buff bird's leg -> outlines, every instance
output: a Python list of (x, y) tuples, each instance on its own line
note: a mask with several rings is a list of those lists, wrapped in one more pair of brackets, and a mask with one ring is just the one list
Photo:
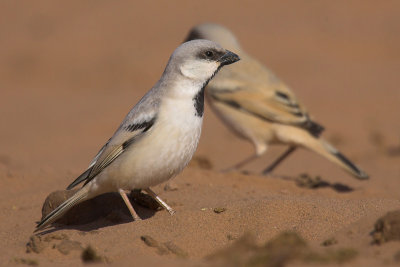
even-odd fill
[(239, 169), (250, 162), (259, 157), (259, 155), (255, 154), (243, 160), (231, 167), (226, 169), (222, 170), (222, 172), (227, 172), (237, 170)]
[(125, 191), (121, 189), (118, 190), (118, 191), (124, 201), (132, 216), (134, 221), (140, 221), (141, 219), (135, 211), (130, 202), (128, 197), (127, 196)]
[(263, 175), (266, 175), (271, 172), (286, 158), (297, 149), (296, 148), (295, 146), (290, 146), (288, 150), (286, 151), (279, 157), (270, 165), (265, 169), (262, 172)]
[(165, 209), (172, 215), (175, 213), (175, 210), (172, 208), (157, 195), (149, 188), (143, 189), (152, 197)]

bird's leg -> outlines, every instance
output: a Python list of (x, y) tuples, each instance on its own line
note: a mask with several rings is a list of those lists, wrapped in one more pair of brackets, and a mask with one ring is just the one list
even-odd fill
[(290, 146), (288, 150), (286, 151), (279, 157), (270, 165), (265, 169), (262, 172), (263, 175), (266, 175), (271, 172), (286, 158), (297, 149), (296, 148), (295, 146)]
[(141, 219), (135, 211), (131, 204), (129, 199), (126, 194), (126, 193), (123, 189), (119, 189), (118, 191), (124, 201), (132, 216), (134, 221), (138, 221), (141, 220)]
[(164, 208), (172, 215), (175, 213), (175, 210), (173, 209), (157, 195), (149, 188), (143, 189), (152, 197)]
[(243, 160), (231, 167), (226, 169), (222, 170), (222, 172), (227, 172), (237, 170), (239, 169), (250, 162), (259, 157), (257, 156), (259, 155), (255, 154)]

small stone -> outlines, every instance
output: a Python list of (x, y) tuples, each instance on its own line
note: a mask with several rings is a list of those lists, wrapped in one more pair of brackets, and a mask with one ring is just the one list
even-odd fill
[(147, 246), (152, 247), (159, 247), (159, 245), (158, 241), (157, 241), (153, 238), (147, 235), (143, 235), (145, 236), (141, 236), (141, 239)]
[(321, 245), (326, 246), (331, 246), (338, 243), (338, 241), (333, 237), (334, 238), (330, 238), (324, 241), (323, 241)]
[(42, 207), (42, 219), (44, 218), (51, 212), (61, 204), (76, 193), (79, 190), (58, 190), (60, 191), (55, 191), (49, 194), (45, 200), (45, 201)]
[(213, 211), (218, 214), (226, 211), (227, 209), (223, 207), (216, 207), (218, 208), (214, 208)]

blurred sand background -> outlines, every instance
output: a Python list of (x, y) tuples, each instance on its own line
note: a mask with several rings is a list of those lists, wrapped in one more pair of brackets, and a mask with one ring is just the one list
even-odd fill
[[(316, 189), (300, 188), (292, 181), (256, 175), (284, 150), (283, 146), (272, 147), (266, 155), (247, 167), (252, 174), (231, 173), (222, 174), (218, 171), (254, 153), (251, 144), (234, 137), (206, 106), (203, 132), (196, 157), (204, 157), (213, 165), (211, 171), (192, 165), (173, 181), (179, 186), (177, 191), (164, 191), (162, 185), (153, 189), (178, 211), (173, 217), (164, 211), (148, 214), (144, 208), (138, 210), (148, 218), (140, 222), (106, 223), (102, 220), (57, 231), (86, 246), (90, 244), (113, 265), (153, 264), (166, 265), (207, 265), (206, 256), (228, 246), (245, 233), (252, 233), (257, 243), (262, 244), (284, 230), (295, 230), (316, 250), (322, 249), (320, 243), (334, 235), (339, 242), (334, 247), (350, 247), (358, 251), (358, 257), (347, 265), (377, 266), (396, 263), (394, 255), (400, 250), (400, 243), (393, 242), (380, 246), (370, 244), (374, 222), (388, 211), (400, 208), (400, 106), (399, 74), (400, 66), (400, 1), (147, 1), (1, 1), (0, 6), (0, 186), (0, 266), (16, 264), (16, 259), (33, 259), (41, 266), (69, 266), (82, 264), (78, 250), (65, 255), (49, 247), (41, 253), (26, 254), (25, 247), (41, 214), (42, 202), (51, 191), (63, 189), (84, 170), (97, 151), (112, 134), (128, 111), (159, 78), (171, 53), (185, 37), (191, 27), (200, 22), (216, 22), (226, 26), (236, 34), (244, 49), (264, 63), (292, 88), (314, 117), (326, 127), (325, 137), (372, 176), (370, 180), (363, 182), (357, 181), (329, 162), (306, 150), (299, 150), (279, 167), (274, 173), (294, 177), (304, 172), (313, 176), (318, 175), (329, 184), (339, 184), (351, 190), (339, 191), (332, 186)], [(160, 242), (172, 242), (188, 254), (184, 259), (173, 254), (162, 255), (141, 240), (142, 235), (148, 235)], [(216, 215), (212, 208), (225, 207), (225, 212)]]

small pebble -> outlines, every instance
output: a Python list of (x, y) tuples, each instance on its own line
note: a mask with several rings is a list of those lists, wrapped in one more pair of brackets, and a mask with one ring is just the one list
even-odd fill
[(330, 238), (328, 239), (324, 241), (323, 241), (321, 245), (326, 246), (331, 246), (338, 243), (338, 241), (334, 238)]
[(218, 214), (226, 211), (228, 209), (221, 207), (217, 207), (219, 208), (214, 208), (213, 211)]
[(159, 245), (158, 241), (157, 241), (153, 238), (147, 235), (143, 235), (145, 236), (141, 236), (141, 239), (147, 246), (152, 247), (159, 247)]

